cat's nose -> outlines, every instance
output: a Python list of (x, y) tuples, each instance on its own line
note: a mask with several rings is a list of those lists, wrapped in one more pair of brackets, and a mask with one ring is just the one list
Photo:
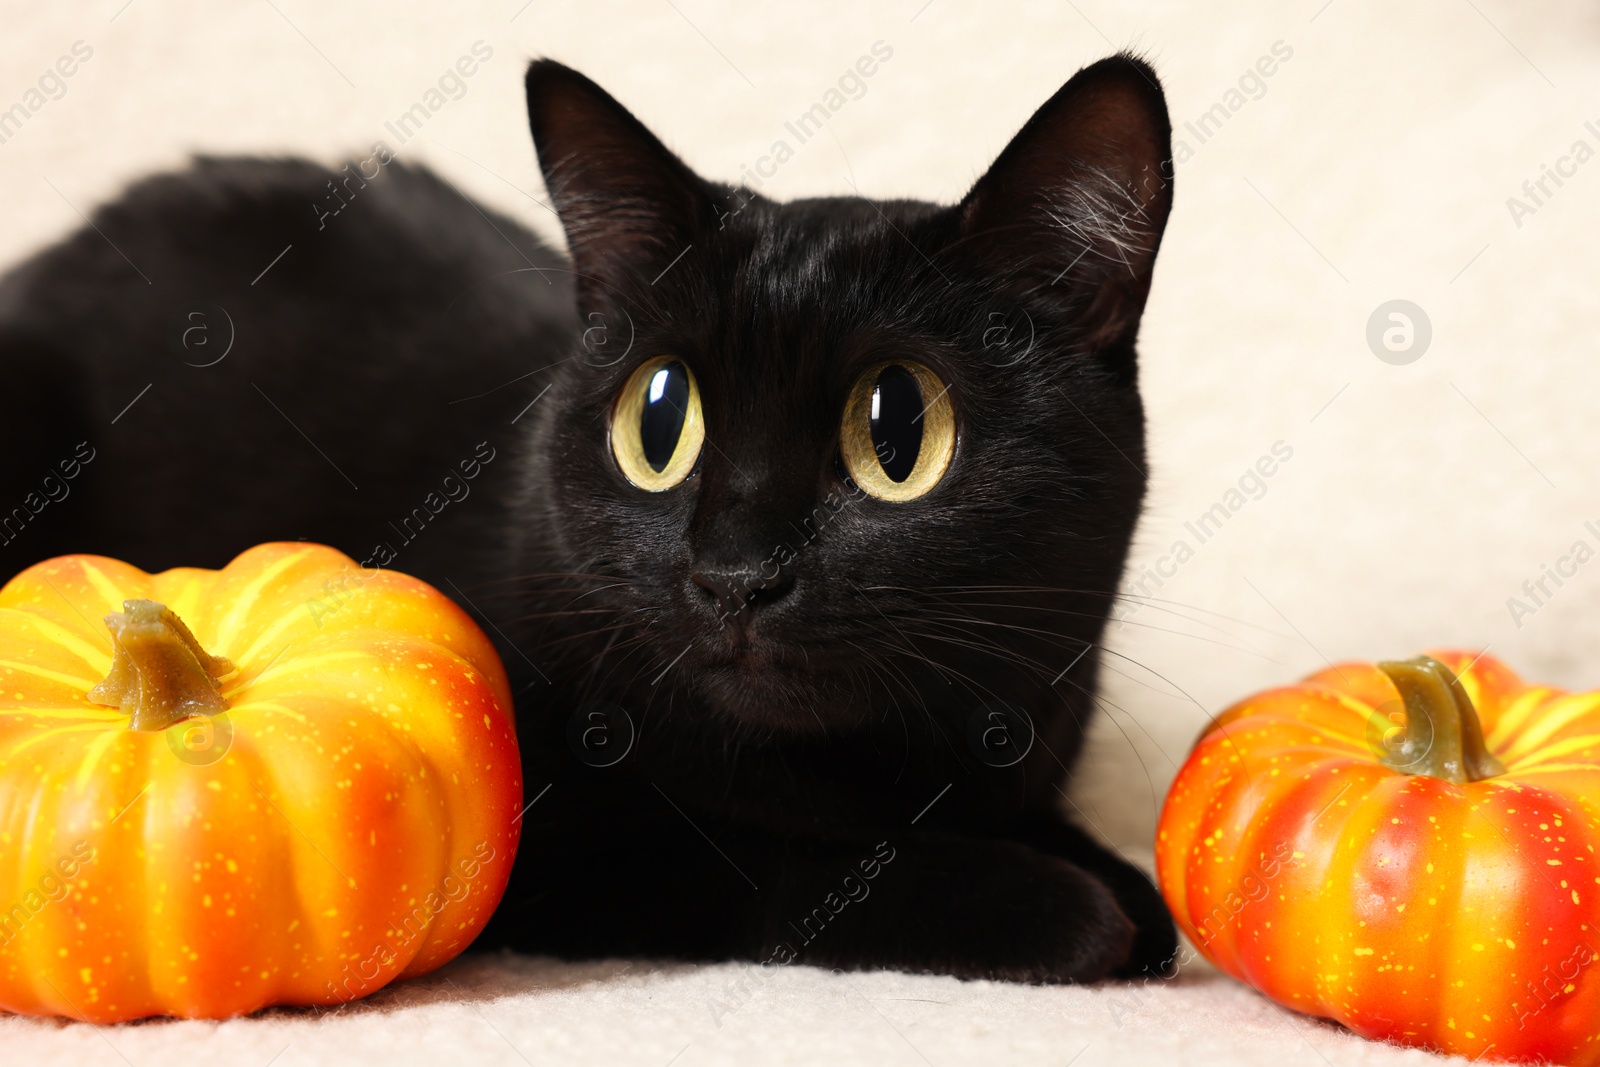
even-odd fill
[(691, 580), (717, 602), (724, 625), (741, 627), (748, 624), (759, 607), (769, 604), (789, 592), (794, 584), (793, 578), (781, 572), (769, 577), (759, 571), (712, 568), (698, 568), (691, 575)]

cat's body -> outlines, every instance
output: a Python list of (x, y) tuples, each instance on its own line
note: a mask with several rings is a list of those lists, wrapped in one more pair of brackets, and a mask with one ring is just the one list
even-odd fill
[[(509, 423), (541, 386), (530, 386), (537, 353), (563, 353), (577, 334), (562, 258), (508, 219), (486, 216), (431, 174), (373, 158), (361, 189), (359, 162), (338, 173), (301, 161), (202, 159), (186, 172), (147, 179), (95, 214), (95, 225), (13, 272), (0, 286), (0, 334), (9, 402), (0, 435), (5, 457), (0, 555), (7, 573), (60, 550), (92, 550), (158, 569), (179, 565), (220, 566), (244, 547), (268, 539), (308, 539), (336, 545), (363, 562), (383, 543), (395, 550), (389, 566), (423, 576), (449, 591), (448, 578), (466, 584), (503, 565), (503, 536), (520, 428)], [(11, 513), (84, 440), (95, 456), (57, 501), (26, 522)], [(349, 208), (320, 224), (313, 207), (326, 202), (329, 181), (356, 189)], [(458, 467), (486, 440), (496, 456), (470, 481)], [(545, 283), (515, 271), (530, 264), (558, 268)]]
[[(514, 678), (529, 800), (517, 873), (483, 942), (570, 955), (643, 954), (905, 968), (1029, 980), (1075, 980), (1166, 968), (1175, 952), (1171, 925), (1149, 881), (1057, 813), (1093, 699), (1100, 637), (1143, 494), (1143, 428), (1131, 345), (1170, 197), (1165, 114), (1148, 68), (1122, 57), (1093, 67), (1055, 97), (958, 208), (853, 198), (782, 204), (700, 181), (593, 84), (552, 63), (530, 70), (529, 103), (541, 161), (576, 258), (572, 268), (511, 221), (480, 210), (433, 176), (374, 158), (335, 175), (298, 162), (214, 161), (137, 186), (83, 231), (0, 282), (0, 372), (13, 387), (0, 433), (5, 501), (22, 501), (86, 440), (95, 457), (0, 544), (6, 572), (61, 551), (99, 551), (150, 568), (219, 564), (259, 540), (309, 538), (431, 581), (486, 621)], [(925, 364), (947, 385), (958, 433), (948, 471), (922, 498), (877, 499), (840, 465), (840, 408), (854, 381), (887, 358)], [(615, 399), (641, 361), (666, 354), (693, 368), (706, 442), (682, 483), (645, 493), (617, 469)], [(349, 202), (336, 216), (320, 212), (332, 180)]]

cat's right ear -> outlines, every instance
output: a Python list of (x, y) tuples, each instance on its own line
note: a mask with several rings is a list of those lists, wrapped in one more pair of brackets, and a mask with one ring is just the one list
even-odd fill
[(530, 126), (544, 180), (563, 224), (577, 276), (577, 296), (581, 310), (600, 310), (616, 297), (645, 287), (689, 247), (716, 210), (712, 190), (617, 101), (587, 77), (553, 60), (537, 60), (530, 65), (525, 80)]

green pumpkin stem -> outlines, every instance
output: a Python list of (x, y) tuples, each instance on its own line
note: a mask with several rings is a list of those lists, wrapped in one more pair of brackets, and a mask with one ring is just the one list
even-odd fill
[(124, 611), (104, 617), (112, 635), (114, 650), (110, 672), (86, 694), (91, 703), (116, 706), (130, 715), (129, 728), (143, 731), (160, 731), (194, 715), (215, 715), (228, 708), (221, 694), (219, 679), (234, 669), (229, 660), (207, 654), (181, 619), (163, 604), (143, 598), (124, 601)]
[(1401, 738), (1379, 762), (1407, 774), (1429, 775), (1462, 784), (1492, 777), (1506, 772), (1501, 761), (1488, 752), (1477, 712), (1456, 675), (1444, 663), (1425, 655), (1410, 660), (1383, 662), (1376, 665), (1390, 678), (1404, 702), (1406, 721)]

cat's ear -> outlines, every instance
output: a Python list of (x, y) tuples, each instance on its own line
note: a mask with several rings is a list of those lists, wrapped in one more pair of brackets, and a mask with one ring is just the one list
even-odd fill
[(1130, 349), (1148, 291), (1155, 257), (1172, 203), (1171, 127), (1162, 90), (1148, 64), (1124, 53), (1083, 68), (1035, 113), (958, 206), (961, 245), (1023, 293), (1046, 299), (1056, 292), (1082, 332), (1084, 347), (1096, 351)]
[(531, 130), (544, 179), (564, 228), (575, 269), (580, 308), (602, 307), (607, 297), (646, 285), (686, 250), (716, 209), (711, 189), (626, 109), (590, 79), (553, 60), (538, 60), (529, 65), (525, 85)]

